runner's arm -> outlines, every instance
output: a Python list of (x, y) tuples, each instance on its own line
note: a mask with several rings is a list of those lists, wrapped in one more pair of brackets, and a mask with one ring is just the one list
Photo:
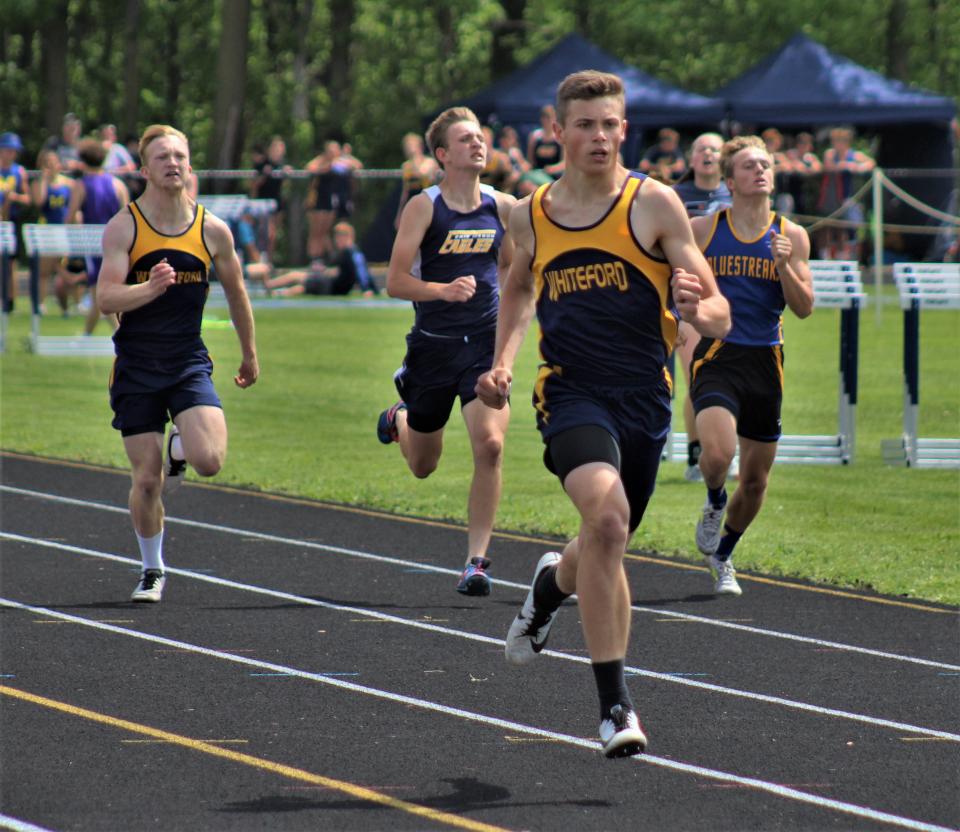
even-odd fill
[(249, 387), (257, 381), (259, 369), (255, 340), (255, 325), (251, 306), (244, 282), (241, 264), (237, 256), (231, 231), (222, 220), (206, 212), (204, 226), (204, 237), (210, 249), (219, 280), (224, 290), (228, 303), (230, 316), (240, 344), (242, 357), (238, 372), (233, 381), (241, 388)]

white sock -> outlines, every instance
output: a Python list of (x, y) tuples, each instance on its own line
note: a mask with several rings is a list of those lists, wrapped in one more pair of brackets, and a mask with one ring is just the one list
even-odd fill
[(180, 461), (185, 459), (180, 435), (178, 431), (173, 437), (170, 443), (170, 454), (173, 459)]
[(163, 571), (164, 567), (162, 555), (163, 529), (159, 533), (152, 537), (147, 538), (143, 537), (138, 533), (136, 535), (141, 554), (144, 571), (153, 569)]

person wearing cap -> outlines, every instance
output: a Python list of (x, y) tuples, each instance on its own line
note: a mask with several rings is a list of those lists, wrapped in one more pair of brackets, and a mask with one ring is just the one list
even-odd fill
[(16, 221), (21, 210), (32, 203), (27, 188), (26, 170), (16, 160), (19, 153), (24, 149), (19, 136), (12, 132), (5, 132), (0, 135), (0, 216), (4, 220)]
[[(16, 160), (19, 153), (24, 149), (19, 136), (12, 132), (0, 133), (0, 220), (17, 223), (17, 241), (20, 236), (19, 227), (22, 221), (20, 215), (22, 210), (31, 204), (31, 198), (28, 192), (26, 171)], [(10, 280), (9, 305), (8, 311), (12, 306), (16, 291), (16, 282), (11, 274)]]

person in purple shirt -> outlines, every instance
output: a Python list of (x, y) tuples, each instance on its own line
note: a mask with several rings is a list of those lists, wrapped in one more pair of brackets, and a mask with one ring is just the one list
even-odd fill
[[(75, 184), (71, 198), (67, 221), (71, 223), (96, 224), (104, 225), (129, 202), (129, 193), (123, 182), (103, 170), (106, 153), (103, 143), (95, 139), (87, 139), (80, 143), (79, 154), (82, 165), (82, 177)], [(90, 296), (90, 306), (85, 322), (84, 335), (92, 334), (100, 318), (96, 297), (96, 289), (102, 258), (88, 256), (86, 273)], [(113, 324), (116, 329), (115, 318)]]

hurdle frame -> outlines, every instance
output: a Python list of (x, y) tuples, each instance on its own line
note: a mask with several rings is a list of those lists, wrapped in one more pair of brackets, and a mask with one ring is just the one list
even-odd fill
[[(859, 332), (860, 311), (867, 301), (859, 265), (856, 261), (813, 260), (809, 263), (813, 280), (815, 309), (834, 308), (840, 310), (839, 340), (838, 429), (836, 434), (817, 435), (783, 434), (778, 442), (776, 463), (842, 465), (852, 464), (855, 459), (856, 431), (856, 409), (858, 392)], [(684, 431), (670, 434), (663, 456), (665, 460), (686, 458), (687, 435)]]
[(938, 263), (899, 263), (894, 265), (894, 278), (903, 314), (903, 432), (899, 439), (881, 440), (881, 451), (885, 464), (919, 468), (960, 468), (960, 438), (919, 438), (920, 314), (923, 310), (960, 310), (960, 264)]
[(82, 224), (25, 224), (23, 228), (25, 248), (30, 260), (30, 294), (32, 311), (30, 336), (28, 341), (29, 349), (37, 355), (81, 357), (113, 357), (115, 353), (112, 338), (108, 336), (41, 336), (40, 258), (46, 256), (89, 256), (102, 257), (102, 243), (103, 225)]

